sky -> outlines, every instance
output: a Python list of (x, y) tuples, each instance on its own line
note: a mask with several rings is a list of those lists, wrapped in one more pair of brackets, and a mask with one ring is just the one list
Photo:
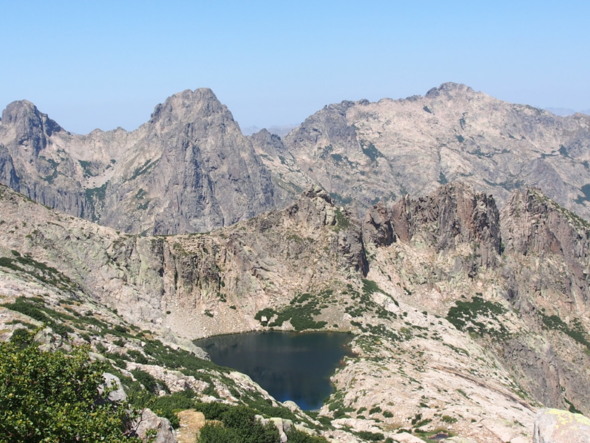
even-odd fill
[(13, 100), (28, 99), (70, 132), (87, 133), (96, 128), (106, 130), (122, 127), (130, 131), (147, 121), (155, 106), (177, 91), (209, 86), (221, 102), (227, 106), (242, 128), (296, 125), (325, 105), (346, 100), (397, 98), (426, 93), (429, 89), (448, 81), (463, 83), (502, 100), (539, 106), (580, 110), (590, 109), (590, 1), (512, 1), (345, 0), (207, 1), (93, 0), (0, 0), (0, 36), (2, 42), (0, 72), (0, 110)]

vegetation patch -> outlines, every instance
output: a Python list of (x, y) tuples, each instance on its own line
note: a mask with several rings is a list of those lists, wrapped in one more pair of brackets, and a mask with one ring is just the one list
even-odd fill
[(504, 339), (511, 334), (497, 317), (507, 312), (506, 309), (500, 304), (484, 300), (481, 296), (477, 295), (469, 301), (456, 301), (455, 306), (451, 307), (447, 314), (446, 319), (459, 330), (466, 331), (481, 336), (489, 335), (495, 338)]
[(40, 281), (65, 291), (73, 291), (78, 289), (78, 285), (67, 276), (56, 269), (41, 262), (35, 260), (28, 255), (22, 255), (16, 251), (12, 251), (13, 257), (0, 257), (0, 267), (4, 267), (15, 271), (19, 271), (27, 274)]
[(98, 214), (97, 216), (98, 208), (101, 206), (105, 199), (106, 194), (106, 190), (108, 182), (105, 182), (102, 186), (93, 188), (89, 188), (85, 189), (85, 196), (88, 203), (91, 209), (92, 221), (98, 221)]
[(335, 215), (336, 222), (335, 229), (337, 232), (348, 229), (350, 226), (350, 221), (348, 217), (338, 208), (336, 208)]
[(384, 441), (385, 436), (381, 433), (377, 433), (368, 431), (359, 431), (354, 433), (363, 441), (368, 441), (366, 442), (375, 441)]
[(372, 162), (376, 161), (379, 157), (384, 157), (380, 150), (376, 148), (374, 144), (370, 143), (366, 148), (364, 145), (361, 145), (362, 150), (363, 154), (367, 156)]
[(564, 322), (561, 318), (556, 315), (547, 316), (541, 313), (541, 318), (544, 325), (548, 329), (560, 331), (569, 336), (577, 342), (585, 346), (590, 350), (590, 342), (584, 329), (579, 319), (575, 319), (570, 326)]
[(342, 196), (341, 194), (333, 192), (329, 194), (332, 200), (337, 203), (341, 205), (347, 205), (351, 203), (352, 201), (352, 197), (348, 196)]
[(324, 321), (315, 321), (314, 316), (321, 314), (323, 303), (333, 292), (328, 290), (322, 292), (315, 296), (308, 293), (298, 294), (290, 301), (290, 305), (277, 310), (270, 308), (266, 308), (258, 312), (255, 317), (263, 326), (274, 327), (281, 327), (285, 321), (289, 321), (295, 330), (298, 331), (309, 329), (321, 329), (328, 323)]
[(58, 174), (58, 169), (59, 163), (56, 161), (52, 159), (45, 157), (41, 155), (40, 154), (39, 159), (47, 163), (48, 167), (51, 171), (51, 173), (45, 176), (41, 177), (42, 179), (43, 180), (50, 184), (52, 184), (57, 177), (59, 173)]
[(158, 160), (154, 161), (150, 160), (148, 160), (145, 162), (140, 166), (134, 170), (131, 176), (127, 181), (129, 181), (133, 180), (142, 175), (150, 171), (158, 162)]
[(328, 410), (333, 413), (333, 417), (336, 419), (346, 417), (349, 413), (354, 412), (354, 408), (346, 407), (344, 405), (344, 393), (341, 391), (337, 391), (329, 397), (325, 404), (328, 406)]
[(586, 184), (581, 187), (582, 196), (579, 196), (575, 201), (576, 203), (581, 204), (585, 202), (590, 201), (590, 184)]
[(0, 433), (2, 441), (22, 441), (30, 442), (53, 441), (103, 441), (108, 442), (131, 441), (140, 441), (126, 435), (130, 418), (126, 405), (117, 405), (106, 401), (109, 391), (99, 394), (98, 388), (103, 382), (103, 374), (107, 368), (101, 362), (90, 362), (87, 348), (77, 348), (69, 355), (59, 351), (51, 352), (42, 352), (35, 344), (0, 343)]
[(89, 177), (94, 177), (98, 175), (96, 168), (93, 162), (81, 160), (79, 160), (79, 163), (82, 168), (84, 177), (88, 178)]

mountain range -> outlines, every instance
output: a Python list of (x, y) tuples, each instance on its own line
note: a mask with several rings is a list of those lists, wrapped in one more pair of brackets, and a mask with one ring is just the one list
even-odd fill
[[(410, 442), (437, 435), (489, 442), (530, 442), (536, 411), (545, 406), (590, 413), (590, 319), (590, 257), (588, 116), (559, 117), (531, 107), (504, 103), (462, 85), (444, 84), (421, 97), (393, 100), (345, 102), (323, 108), (283, 138), (264, 130), (247, 137), (210, 90), (184, 91), (157, 106), (149, 122), (134, 131), (95, 131), (87, 135), (70, 134), (27, 101), (11, 103), (3, 113), (0, 128), (0, 223), (0, 330), (6, 339), (16, 330), (44, 325), (42, 340), (53, 349), (84, 343), (111, 363), (122, 379), (131, 383), (138, 369), (148, 373), (173, 393), (189, 389), (201, 401), (273, 406), (260, 414), (285, 414), (308, 431), (335, 441), (393, 440)], [(241, 375), (202, 363), (171, 370), (165, 356), (204, 358), (191, 341), (199, 337), (272, 328), (282, 330), (327, 330), (351, 332), (353, 353), (333, 375), (334, 392), (315, 415), (279, 403)]]
[(364, 100), (330, 105), (312, 115), (282, 138), (263, 130), (246, 138), (228, 110), (209, 89), (187, 90), (173, 96), (156, 107), (149, 121), (134, 131), (94, 131), (86, 135), (71, 134), (27, 101), (12, 102), (4, 109), (0, 123), (0, 182), (50, 207), (130, 233), (161, 234), (204, 232), (243, 220), (293, 201), (308, 185), (319, 184), (338, 202), (356, 208), (360, 213), (379, 201), (392, 202), (404, 195), (425, 195), (441, 184), (461, 180), (477, 190), (492, 194), (502, 207), (511, 190), (533, 185), (558, 203), (586, 218), (590, 218), (590, 115), (579, 114), (563, 118), (537, 108), (506, 103), (459, 84), (446, 83), (422, 95), (400, 100), (384, 99), (374, 103)]

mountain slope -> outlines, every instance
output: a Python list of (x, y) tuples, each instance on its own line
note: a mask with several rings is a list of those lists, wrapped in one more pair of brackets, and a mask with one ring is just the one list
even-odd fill
[[(0, 239), (0, 294), (8, 301), (21, 294), (56, 301), (77, 294), (104, 312), (108, 306), (131, 324), (176, 342), (221, 333), (270, 329), (317, 329), (351, 331), (354, 356), (346, 359), (333, 378), (336, 390), (319, 413), (332, 427), (325, 433), (339, 440), (351, 439), (346, 429), (399, 439), (404, 432), (430, 436), (436, 429), (483, 441), (528, 441), (535, 412), (541, 404), (590, 411), (590, 394), (586, 390), (590, 374), (588, 307), (588, 225), (534, 190), (514, 194), (500, 214), (491, 196), (474, 192), (463, 184), (449, 184), (424, 197), (403, 199), (390, 206), (373, 207), (362, 222), (335, 204), (326, 192), (314, 187), (281, 211), (273, 211), (207, 234), (145, 237), (125, 234), (45, 208), (3, 187), (0, 198), (4, 234)], [(138, 363), (157, 378), (164, 374)]]
[(431, 90), (424, 96), (415, 96), (400, 100), (383, 99), (375, 103), (364, 100), (330, 105), (311, 116), (284, 138), (286, 149), (294, 158), (299, 169), (314, 180), (341, 202), (351, 202), (365, 209), (379, 200), (392, 201), (406, 194), (421, 195), (431, 192), (440, 184), (460, 180), (481, 191), (493, 194), (501, 206), (505, 203), (511, 190), (526, 186), (537, 186), (549, 197), (586, 218), (590, 218), (588, 189), (590, 185), (590, 117), (582, 114), (566, 117), (560, 117), (533, 107), (503, 102), (459, 84), (447, 83)]

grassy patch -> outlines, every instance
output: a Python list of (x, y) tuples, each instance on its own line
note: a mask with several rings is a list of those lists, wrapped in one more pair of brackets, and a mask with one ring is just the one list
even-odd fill
[(338, 208), (336, 208), (335, 215), (336, 222), (335, 229), (338, 233), (341, 229), (342, 230), (348, 229), (350, 226), (350, 221), (348, 217)]
[(367, 156), (372, 162), (376, 161), (379, 157), (383, 157), (383, 154), (376, 148), (374, 144), (370, 143), (366, 148), (364, 145), (361, 146), (363, 154)]
[(147, 160), (146, 162), (145, 162), (140, 166), (134, 170), (131, 176), (127, 181), (129, 181), (133, 180), (142, 175), (150, 171), (158, 162), (158, 161)]

